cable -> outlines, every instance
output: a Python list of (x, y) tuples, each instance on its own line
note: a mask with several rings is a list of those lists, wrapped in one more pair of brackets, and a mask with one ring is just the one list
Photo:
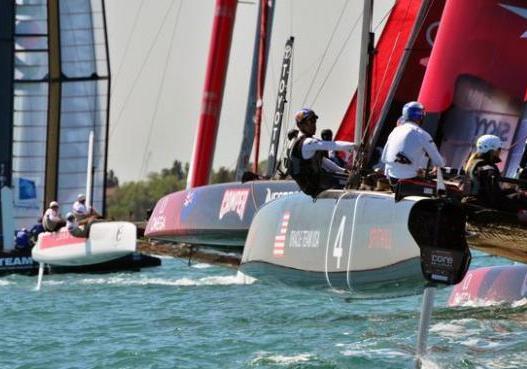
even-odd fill
[(132, 37), (135, 33), (139, 17), (144, 4), (144, 0), (142, 0), (135, 15), (131, 31), (128, 36), (123, 54), (116, 72), (113, 78), (112, 90), (109, 95), (111, 96), (116, 87), (119, 75), (120, 75), (121, 69), (123, 65), (125, 60), (127, 60), (127, 57)]
[(331, 74), (335, 66), (343, 52), (356, 27), (358, 23), (362, 16), (361, 12), (355, 22), (347, 37), (337, 55), (334, 62), (331, 66), (326, 76), (318, 90), (313, 100), (312, 105), (314, 105)]
[(173, 0), (167, 11), (166, 11), (158, 29), (151, 45), (146, 54), (146, 56), (143, 61), (139, 71), (136, 76), (120, 110), (119, 111), (116, 119), (110, 132), (110, 138), (112, 137), (120, 121), (122, 114), (124, 110), (127, 105), (128, 101), (135, 89), (137, 83), (146, 65), (147, 60), (150, 58), (152, 49), (153, 49), (157, 42), (158, 38), (170, 12), (176, 1)]
[(156, 119), (161, 98), (160, 97), (163, 90), (166, 79), (165, 77), (167, 71), (170, 58), (174, 44), (174, 39), (176, 32), (177, 27), (179, 20), (180, 13), (183, 1), (180, 1), (171, 35), (169, 42), (169, 48), (163, 69), (161, 84), (158, 90), (157, 95), (155, 101), (155, 105), (150, 126), (144, 150), (143, 156), (143, 160), (139, 174), (143, 173), (146, 168), (147, 160), (147, 148), (149, 147), (153, 129)]
[(308, 96), (310, 92), (316, 78), (317, 77), (320, 70), (322, 64), (326, 56), (330, 46), (336, 33), (336, 31), (342, 19), (346, 9), (349, 4), (349, 0), (346, 0), (333, 30), (329, 40), (326, 45), (326, 47), (323, 53), (320, 61), (316, 69), (315, 74), (312, 79), (310, 85), (307, 90), (301, 105), (304, 106), (306, 102)]

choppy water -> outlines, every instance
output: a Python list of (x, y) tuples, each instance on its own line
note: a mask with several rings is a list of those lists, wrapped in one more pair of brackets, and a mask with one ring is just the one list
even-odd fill
[[(1, 330), (0, 368), (223, 368), (414, 368), (414, 355), (421, 296), (384, 300), (348, 300), (349, 295), (326, 291), (315, 291), (272, 286), (259, 283), (246, 284), (230, 269), (198, 263), (189, 268), (180, 259), (163, 259), (163, 266), (139, 272), (103, 275), (84, 275), (78, 274), (46, 276), (41, 292), (35, 291), (36, 278), (14, 275), (0, 279), (0, 292), (2, 296), (0, 324)], [(527, 304), (521, 302), (514, 307), (509, 306), (445, 308), (450, 289), (437, 291), (429, 343), (429, 353), (422, 368), (435, 369), (527, 368)], [(472, 266), (503, 264), (507, 261), (477, 254)]]

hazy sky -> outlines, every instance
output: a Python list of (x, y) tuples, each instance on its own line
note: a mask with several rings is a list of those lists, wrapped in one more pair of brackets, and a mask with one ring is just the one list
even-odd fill
[[(190, 161), (195, 132), (199, 119), (215, 0), (106, 0), (112, 79), (109, 159), (108, 168), (114, 170), (121, 182), (142, 179), (149, 173), (171, 166), (173, 160)], [(336, 130), (356, 87), (362, 4), (361, 0), (277, 0), (276, 5), (265, 91), (264, 110), (260, 157), (264, 158), (268, 150), (280, 68), (285, 41), (292, 35), (295, 39), (293, 64), (290, 79), (290, 97), (283, 124), (292, 124), (293, 113), (303, 106), (312, 106), (320, 117), (318, 127)], [(237, 11), (229, 65), (213, 166), (235, 167), (241, 140), (248, 90), (258, 7), (254, 0), (253, 4), (239, 3)], [(373, 25), (377, 27), (395, 0), (376, 0)]]

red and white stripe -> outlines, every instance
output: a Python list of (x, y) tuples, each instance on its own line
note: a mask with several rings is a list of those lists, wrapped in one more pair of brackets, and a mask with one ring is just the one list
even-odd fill
[(285, 243), (290, 214), (289, 212), (285, 212), (282, 218), (281, 226), (279, 234), (275, 236), (273, 252), (273, 255), (276, 256), (280, 257), (284, 255)]

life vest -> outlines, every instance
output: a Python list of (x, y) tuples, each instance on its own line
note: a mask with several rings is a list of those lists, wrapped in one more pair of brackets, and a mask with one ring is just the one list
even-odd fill
[(495, 165), (489, 163), (484, 159), (480, 158), (474, 160), (467, 168), (463, 183), (463, 191), (465, 195), (474, 196), (478, 196), (481, 188), (481, 184), (479, 174), (479, 170), (494, 170), (500, 172)]
[(325, 188), (321, 188), (322, 165), (323, 155), (322, 151), (317, 151), (313, 157), (309, 159), (304, 159), (302, 156), (302, 146), (307, 136), (303, 136), (296, 138), (289, 148), (287, 154), (288, 159), (287, 166), (289, 175), (296, 181), (302, 191), (308, 195), (315, 197)]

